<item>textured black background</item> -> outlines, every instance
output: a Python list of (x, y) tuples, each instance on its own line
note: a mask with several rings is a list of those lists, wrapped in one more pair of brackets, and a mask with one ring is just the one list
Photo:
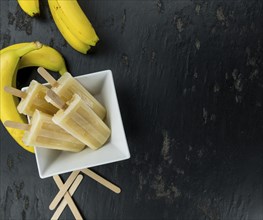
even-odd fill
[[(74, 197), (77, 205), (86, 219), (137, 219), (220, 220), (259, 220), (263, 219), (263, 42), (263, 2), (259, 0), (236, 0), (224, 1), (218, 0), (204, 1), (176, 0), (142, 1), (136, 0), (117, 1), (85, 0), (79, 1), (83, 9), (90, 19), (101, 40), (94, 53), (85, 56), (73, 50), (60, 35), (50, 15), (46, 1), (41, 1), (41, 18), (31, 18), (21, 11), (15, 0), (9, 1), (1, 1), (1, 48), (17, 42), (38, 40), (55, 48), (63, 54), (67, 62), (69, 71), (75, 76), (106, 69), (112, 69), (124, 124), (131, 153), (131, 159), (124, 161), (94, 168), (95, 171), (122, 187), (122, 193), (118, 196), (85, 176)], [(57, 187), (51, 178), (41, 180), (38, 175), (34, 156), (20, 148), (1, 126), (0, 171), (1, 190), (0, 199), (0, 219), (49, 219), (53, 214), (47, 207), (57, 192)], [(32, 78), (40, 80), (34, 67), (19, 72), (18, 87), (26, 86)], [(69, 219), (74, 218), (67, 207), (61, 219)]]

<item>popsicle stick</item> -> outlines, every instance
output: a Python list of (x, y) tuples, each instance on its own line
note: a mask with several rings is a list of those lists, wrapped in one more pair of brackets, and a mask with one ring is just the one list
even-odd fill
[[(71, 198), (81, 182), (83, 178), (83, 175), (79, 174), (73, 183), (69, 190), (65, 195), (64, 198), (60, 204), (51, 218), (51, 220), (57, 220), (60, 216), (67, 205), (67, 203), (72, 212), (76, 220), (81, 220), (83, 219), (79, 211), (72, 198)], [(63, 187), (63, 183), (61, 179), (58, 175), (52, 177), (59, 188)]]
[(5, 86), (4, 88), (5, 92), (6, 92), (14, 96), (21, 98), (24, 98), (22, 99), (26, 98), (27, 94), (27, 93), (15, 88), (9, 86)]
[(117, 186), (100, 176), (91, 170), (87, 168), (86, 169), (82, 169), (81, 172), (82, 172), (88, 176), (101, 184), (114, 192), (118, 194), (121, 192), (121, 189)]
[(50, 76), (50, 73), (45, 69), (43, 67), (39, 67), (37, 70), (40, 75), (53, 87), (55, 87), (59, 86), (59, 85), (56, 80), (56, 78), (55, 80), (51, 74)]
[(49, 207), (50, 210), (54, 210), (65, 194), (69, 188), (72, 184), (75, 179), (79, 173), (81, 171), (73, 171), (70, 175), (69, 177), (63, 186), (54, 198)]
[(4, 122), (4, 125), (7, 127), (13, 128), (21, 130), (30, 130), (30, 127), (32, 127), (28, 124), (21, 123), (12, 121), (8, 121), (8, 120)]
[(54, 92), (50, 89), (47, 91), (47, 96), (55, 102), (60, 109), (65, 109), (67, 106), (67, 104)]

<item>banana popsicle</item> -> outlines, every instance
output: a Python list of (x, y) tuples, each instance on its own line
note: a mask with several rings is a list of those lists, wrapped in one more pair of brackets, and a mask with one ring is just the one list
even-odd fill
[(110, 130), (108, 127), (94, 111), (83, 101), (79, 95), (74, 94), (71, 100), (66, 103), (57, 95), (51, 90), (47, 91), (47, 96), (51, 99), (60, 107), (60, 110), (54, 115), (52, 119), (54, 123), (58, 125), (64, 129), (73, 136), (85, 144), (92, 149), (96, 150), (102, 146), (106, 142), (110, 135)]
[[(62, 98), (64, 102), (66, 102), (70, 100), (74, 94), (78, 94), (85, 103), (102, 119), (104, 119), (106, 114), (106, 110), (82, 85), (67, 72), (62, 75), (57, 81), (43, 68), (39, 66), (38, 70), (39, 74), (45, 79), (49, 82), (52, 87), (52, 89), (58, 96)], [(51, 103), (55, 106), (58, 107), (48, 96), (45, 96), (46, 100)]]
[(5, 126), (25, 130), (25, 133), (23, 137), (23, 141), (26, 145), (30, 145), (32, 146), (52, 149), (68, 151), (74, 152), (78, 152), (84, 149), (85, 145), (81, 142), (75, 138), (59, 126), (55, 124), (52, 120), (52, 116), (49, 115), (40, 111), (36, 110), (31, 119), (30, 124), (26, 124), (9, 121), (4, 122)]
[(45, 100), (45, 96), (48, 89), (47, 87), (46, 87), (34, 80), (32, 80), (26, 92), (24, 92), (12, 87), (5, 87), (5, 91), (13, 95), (21, 98), (21, 100), (18, 105), (17, 108), (18, 112), (25, 115), (32, 116), (34, 112), (36, 109), (41, 111), (45, 113), (53, 115), (54, 114), (58, 111), (58, 108), (49, 103)]

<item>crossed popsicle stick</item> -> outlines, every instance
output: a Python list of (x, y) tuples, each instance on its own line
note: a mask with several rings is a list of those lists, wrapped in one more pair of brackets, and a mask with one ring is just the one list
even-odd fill
[[(73, 195), (76, 190), (81, 182), (84, 176), (79, 173), (81, 172), (85, 174), (99, 183), (111, 190), (117, 194), (121, 192), (121, 189), (117, 186), (100, 176), (94, 172), (87, 168), (82, 170), (74, 171), (72, 172), (64, 184), (63, 183), (61, 179), (58, 175), (54, 176), (53, 177), (53, 178), (59, 189), (59, 191), (50, 204), (49, 209), (54, 210), (58, 205), (58, 207), (55, 212), (51, 218), (53, 220), (55, 220), (59, 218), (63, 211), (66, 206), (68, 205), (72, 212), (76, 220), (81, 220), (83, 219), (79, 211), (72, 198)], [(60, 200), (62, 202), (59, 204)]]

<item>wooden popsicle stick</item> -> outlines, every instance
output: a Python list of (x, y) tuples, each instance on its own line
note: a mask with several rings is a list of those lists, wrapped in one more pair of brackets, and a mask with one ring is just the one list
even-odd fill
[(50, 205), (49, 204), (49, 209), (52, 210), (54, 210), (65, 194), (69, 188), (72, 184), (75, 179), (79, 173), (81, 171), (73, 171), (70, 175), (69, 177), (63, 186), (54, 198)]
[(14, 96), (21, 98), (24, 98), (22, 99), (26, 98), (27, 94), (27, 93), (15, 88), (9, 86), (5, 86), (4, 88), (5, 92), (6, 92)]
[(59, 86), (58, 82), (53, 77), (47, 70), (42, 67), (39, 67), (37, 70), (40, 75), (53, 87), (55, 87)]
[(88, 176), (101, 184), (114, 192), (118, 194), (121, 192), (121, 189), (117, 186), (100, 176), (91, 170), (87, 168), (86, 169), (82, 169), (81, 172), (82, 172)]
[(47, 94), (47, 96), (55, 102), (60, 109), (65, 109), (67, 108), (67, 104), (53, 91), (50, 89), (49, 89), (46, 94)]
[[(83, 220), (83, 219), (79, 211), (72, 198), (71, 198), (81, 182), (83, 178), (83, 175), (79, 174), (71, 186), (69, 190), (65, 195), (64, 198), (60, 204), (51, 218), (51, 220), (57, 220), (60, 216), (67, 205), (67, 203), (72, 212), (76, 220)], [(53, 178), (58, 187), (59, 188), (63, 187), (63, 183), (61, 179), (58, 175), (54, 176), (53, 177)]]
[(13, 128), (21, 130), (28, 130), (26, 131), (30, 130), (30, 127), (32, 127), (28, 124), (21, 123), (12, 121), (8, 121), (8, 120), (4, 122), (4, 125), (7, 127)]

